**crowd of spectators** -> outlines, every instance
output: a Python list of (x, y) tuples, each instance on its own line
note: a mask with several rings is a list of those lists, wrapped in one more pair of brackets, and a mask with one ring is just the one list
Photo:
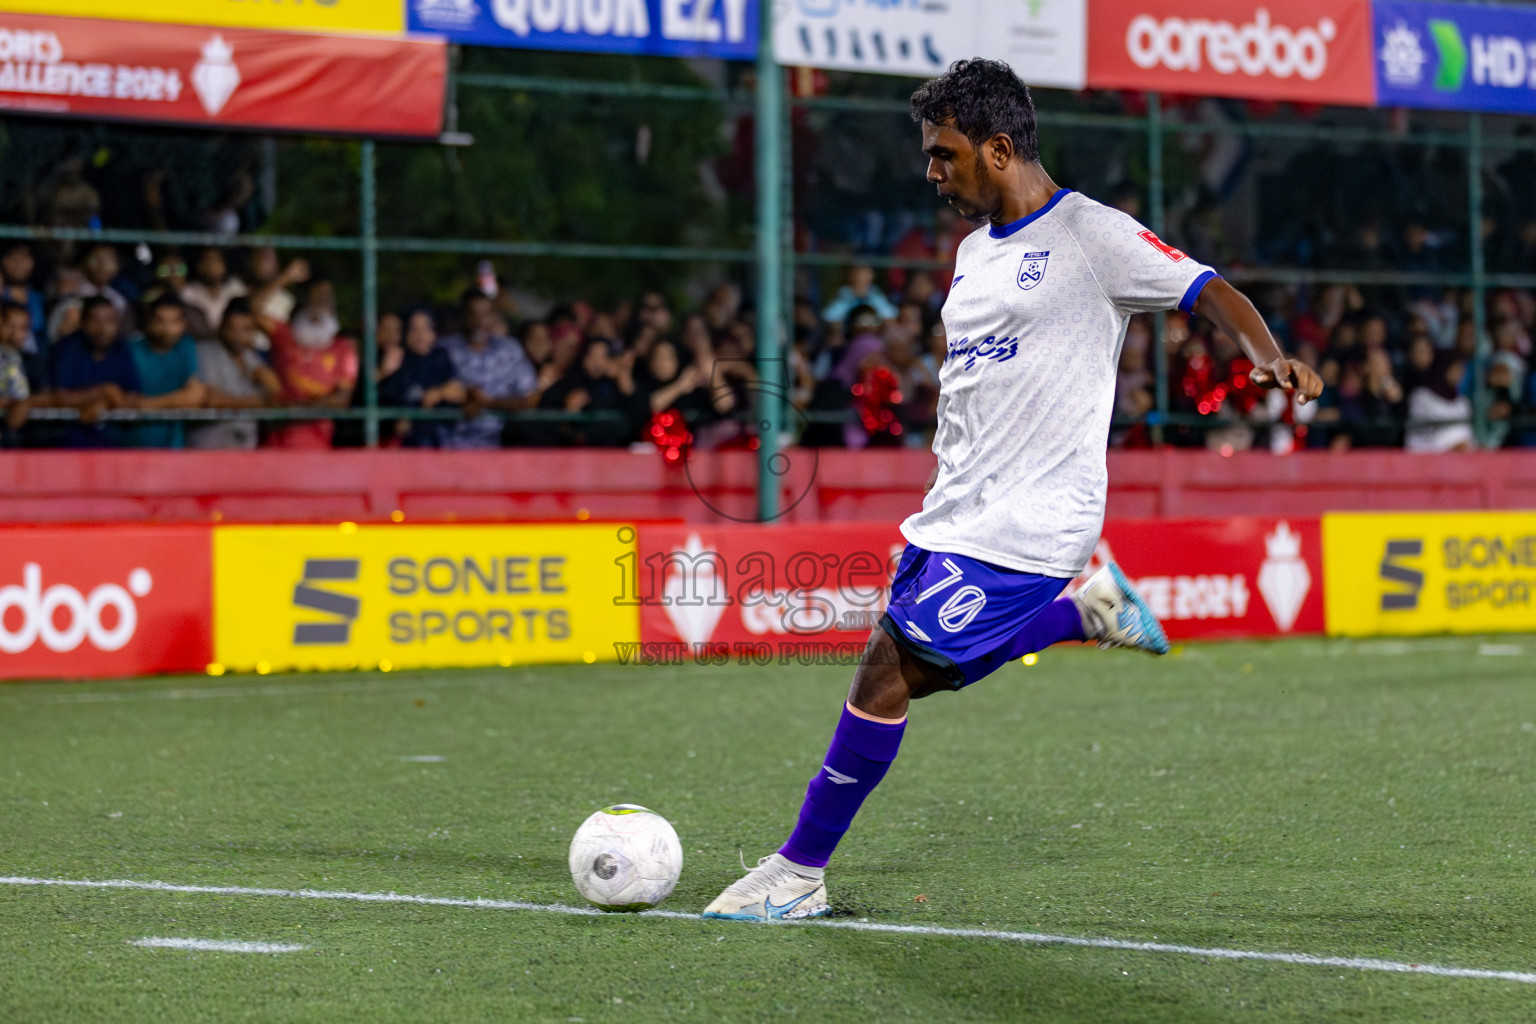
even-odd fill
[[(300, 259), (283, 261), (273, 249), (166, 251), (156, 260), (126, 260), (112, 244), (91, 244), (45, 274), (31, 244), (13, 241), (0, 248), (0, 398), (5, 443), (31, 446), (208, 448), (313, 447), (360, 443), (365, 374), (374, 379), (386, 446), (446, 448), (639, 444), (755, 447), (759, 422), (754, 313), (733, 284), (717, 284), (694, 311), (681, 312), (659, 291), (602, 310), (581, 302), (529, 310), (482, 273), (451, 310), (423, 306), (382, 313), (376, 325), (377, 364), (364, 367), (356, 332), (345, 330), (334, 287)], [(1112, 445), (1143, 446), (1155, 440), (1227, 450), (1392, 446), (1424, 451), (1536, 443), (1536, 374), (1530, 373), (1536, 297), (1521, 289), (1489, 292), (1484, 337), (1476, 331), (1470, 290), (1371, 290), (1331, 284), (1306, 291), (1284, 287), (1249, 289), (1284, 347), (1317, 369), (1328, 386), (1321, 401), (1303, 408), (1248, 384), (1249, 364), (1236, 344), (1199, 319), (1171, 312), (1162, 323), (1171, 417), (1155, 425), (1157, 323), (1147, 314), (1132, 319), (1121, 354)], [(891, 271), (884, 280), (868, 266), (856, 266), (815, 302), (808, 292), (795, 301), (782, 392), (794, 409), (787, 439), (820, 446), (927, 445), (934, 430), (946, 340), (939, 312), (950, 280), (943, 271)], [(931, 228), (903, 241), (903, 255), (943, 259), (968, 229), (945, 211)], [(171, 413), (167, 410), (230, 410), (230, 414)]]
[[(1357, 286), (1334, 284), (1313, 289), (1304, 303), (1293, 288), (1258, 289), (1254, 296), (1273, 333), (1287, 351), (1317, 370), (1326, 385), (1320, 401), (1300, 407), (1278, 392), (1258, 393), (1246, 379), (1251, 364), (1233, 341), (1198, 319), (1170, 313), (1165, 326), (1170, 408), (1176, 415), (1165, 431), (1172, 443), (1201, 444), (1229, 452), (1265, 443), (1279, 454), (1299, 448), (1341, 450), (1359, 447), (1402, 447), (1419, 453), (1536, 444), (1536, 375), (1529, 373), (1536, 330), (1536, 296), (1527, 290), (1503, 289), (1487, 294), (1485, 334), (1479, 338), (1470, 289), (1418, 290), (1392, 303)], [(1154, 408), (1153, 325), (1149, 317), (1136, 317), (1128, 332), (1118, 373), (1117, 415), (1130, 420)], [(1150, 443), (1150, 427), (1142, 424), (1115, 432), (1115, 443), (1134, 446)], [(1482, 418), (1481, 438), (1474, 428)]]

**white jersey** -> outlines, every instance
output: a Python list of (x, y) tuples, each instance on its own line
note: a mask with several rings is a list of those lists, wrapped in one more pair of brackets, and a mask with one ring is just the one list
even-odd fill
[(1189, 311), (1215, 272), (1161, 241), (1133, 218), (1069, 190), (1059, 190), (1042, 209), (1007, 226), (974, 231), (959, 245), (952, 287), (942, 312), (949, 349), (941, 371), (935, 452), (939, 461), (937, 478), (920, 511), (903, 522), (903, 535), (920, 548), (964, 555), (1012, 569), (1058, 577), (1074, 577), (1087, 565), (1100, 535), (1107, 491), (1106, 451), (1120, 350), (1131, 314), (1177, 308)]

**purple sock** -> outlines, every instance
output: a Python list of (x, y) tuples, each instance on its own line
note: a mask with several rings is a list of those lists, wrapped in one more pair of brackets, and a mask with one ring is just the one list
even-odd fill
[(897, 753), (906, 722), (888, 723), (871, 721), (854, 714), (845, 706), (821, 770), (810, 782), (796, 828), (778, 853), (794, 863), (810, 867), (824, 867), (865, 799), (885, 775)]
[(1027, 654), (1041, 651), (1058, 642), (1086, 640), (1080, 613), (1070, 597), (1063, 596), (1055, 600), (1025, 624), (1015, 638), (1009, 659), (1015, 659)]

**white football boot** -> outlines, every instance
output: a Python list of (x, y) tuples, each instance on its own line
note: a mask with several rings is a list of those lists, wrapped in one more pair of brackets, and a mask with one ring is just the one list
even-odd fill
[(1127, 647), (1143, 650), (1156, 655), (1167, 654), (1170, 648), (1167, 636), (1156, 618), (1116, 564), (1111, 561), (1094, 574), (1071, 596), (1082, 617), (1088, 639), (1097, 641), (1101, 648)]
[(794, 870), (789, 861), (776, 853), (763, 858), (742, 878), (725, 889), (703, 912), (704, 918), (765, 921), (780, 919), (799, 919), (824, 916), (831, 912), (823, 877), (809, 877)]

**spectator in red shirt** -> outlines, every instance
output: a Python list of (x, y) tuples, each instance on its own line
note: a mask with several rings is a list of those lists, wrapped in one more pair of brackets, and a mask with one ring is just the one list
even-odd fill
[[(260, 325), (272, 340), (271, 361), (282, 385), (282, 400), (290, 405), (341, 409), (348, 407), (360, 369), (354, 341), (340, 335), (339, 323), (334, 310), (334, 290), (329, 280), (317, 279), (312, 282), (306, 299), (287, 325), (265, 318)], [(291, 423), (273, 431), (268, 442), (273, 447), (302, 448), (329, 448), (334, 432), (334, 421), (327, 419)]]
[[(950, 206), (946, 205), (937, 208), (932, 228), (914, 227), (899, 238), (891, 252), (895, 257), (918, 260), (932, 260), (953, 263), (960, 242), (969, 234), (971, 229)], [(952, 270), (931, 271), (933, 282), (941, 294), (947, 295), (953, 276)], [(908, 272), (902, 268), (893, 268), (887, 276), (894, 291), (901, 292), (905, 287)]]

